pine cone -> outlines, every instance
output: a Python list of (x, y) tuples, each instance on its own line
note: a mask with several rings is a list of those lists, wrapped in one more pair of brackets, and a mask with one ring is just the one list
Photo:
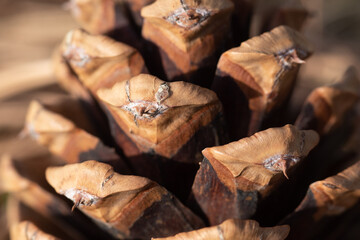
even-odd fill
[(358, 149), (360, 131), (359, 112), (360, 82), (355, 69), (351, 66), (335, 84), (315, 88), (301, 106), (290, 105), (300, 67), (314, 51), (312, 45), (299, 31), (308, 13), (297, 0), (286, 4), (257, 4), (249, 0), (158, 0), (154, 1), (72, 0), (68, 5), (82, 28), (69, 31), (54, 52), (53, 59), (55, 73), (61, 86), (68, 92), (68, 96), (56, 99), (50, 103), (35, 100), (30, 103), (21, 137), (28, 136), (47, 149), (54, 157), (33, 161), (21, 161), (4, 155), (0, 162), (0, 191), (9, 193), (7, 208), (11, 239), (286, 239), (332, 239), (340, 236), (359, 212), (360, 184)]

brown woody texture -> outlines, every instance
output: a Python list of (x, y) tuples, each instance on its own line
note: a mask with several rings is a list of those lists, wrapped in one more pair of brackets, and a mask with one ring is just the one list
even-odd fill
[(285, 239), (289, 232), (289, 226), (285, 225), (273, 227), (268, 227), (262, 228), (256, 221), (252, 220), (229, 219), (219, 225), (200, 229), (194, 231), (176, 234), (175, 236), (166, 238), (160, 238), (163, 240), (187, 240), (196, 239), (201, 240), (236, 239), (246, 239), (250, 240), (261, 239), (281, 240)]
[(106, 164), (93, 161), (87, 161), (79, 164), (73, 164), (62, 167), (56, 167), (48, 168), (46, 172), (47, 179), (57, 192), (65, 196), (74, 202), (74, 207), (77, 207), (87, 215), (92, 218), (100, 225), (107, 228), (115, 237), (129, 239), (148, 239), (151, 237), (166, 237), (182, 231), (188, 231), (203, 227), (203, 222), (189, 210), (178, 201), (174, 196), (165, 189), (154, 182), (142, 177), (126, 175), (121, 175), (115, 172), (112, 167)]
[(275, 110), (281, 108), (289, 97), (293, 89), (300, 64), (305, 62), (301, 59), (306, 59), (311, 53), (311, 46), (299, 33), (288, 27), (284, 26), (279, 26), (271, 31), (252, 38), (242, 43), (239, 47), (231, 49), (223, 53), (218, 63), (216, 75), (212, 88), (216, 92), (223, 104), (225, 116), (232, 140), (237, 140), (247, 135), (251, 135), (263, 128), (263, 122), (265, 117)]
[(355, 164), (334, 176), (329, 177), (323, 180), (315, 182), (310, 185), (305, 197), (298, 207), (283, 222), (291, 225), (292, 230), (289, 239), (314, 239), (321, 236), (327, 231), (331, 230), (327, 228), (335, 223), (337, 219), (336, 216), (340, 216), (354, 207), (358, 203), (360, 196), (360, 163), (358, 160)]
[(288, 125), (281, 128), (273, 128), (257, 133), (250, 137), (222, 146), (207, 148), (203, 151), (204, 159), (196, 176), (192, 190), (196, 200), (202, 210), (205, 214), (212, 225), (220, 223), (229, 218), (247, 219), (253, 217), (258, 210), (260, 205), (287, 179), (285, 177), (291, 176), (291, 170), (315, 147), (319, 140), (318, 134), (311, 130), (303, 131), (297, 130), (293, 125)]
[(108, 147), (102, 143), (100, 139), (75, 125), (72, 121), (53, 111), (37, 101), (32, 101), (29, 108), (23, 133), (29, 135), (40, 144), (48, 148), (50, 152), (62, 158), (67, 163), (73, 163), (82, 162), (88, 160), (96, 160), (101, 162), (105, 162), (116, 168), (119, 173), (130, 173), (127, 163), (117, 154), (113, 148)]
[(208, 146), (222, 144), (226, 139), (222, 126), (221, 109), (221, 104), (215, 93), (210, 90), (185, 82), (165, 82), (152, 75), (141, 74), (126, 81), (119, 82), (109, 89), (100, 89), (97, 94), (108, 110), (112, 133), (116, 142), (124, 152), (136, 174), (147, 177), (160, 183), (183, 199), (185, 199), (193, 181), (194, 176), (201, 160), (201, 150)]
[(229, 0), (220, 1), (212, 0), (206, 0), (200, 1), (192, 0), (188, 1), (170, 0), (157, 0), (152, 4), (142, 9), (141, 14), (144, 18), (144, 24), (142, 30), (142, 36), (151, 42), (156, 46), (152, 55), (155, 56), (158, 50), (163, 68), (156, 73), (164, 72), (164, 79), (170, 81), (179, 80), (186, 81), (203, 86), (210, 86), (219, 52), (224, 45), (230, 31), (230, 19), (233, 8), (233, 3)]

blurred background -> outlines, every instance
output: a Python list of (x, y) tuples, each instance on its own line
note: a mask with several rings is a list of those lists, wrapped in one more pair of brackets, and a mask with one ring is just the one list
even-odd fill
[[(45, 150), (29, 140), (18, 140), (17, 136), (23, 126), (26, 110), (31, 99), (48, 99), (55, 98), (59, 95), (65, 94), (56, 84), (56, 80), (53, 75), (51, 63), (51, 56), (54, 49), (62, 40), (66, 32), (78, 26), (69, 13), (63, 8), (65, 1), (57, 0), (0, 0), (0, 154), (9, 153), (16, 158), (29, 158), (30, 151), (32, 157), (47, 154)], [(305, 35), (315, 46), (315, 53), (302, 68), (295, 92), (298, 97), (296, 101), (302, 101), (312, 88), (317, 86), (334, 82), (339, 78), (348, 66), (353, 65), (359, 68), (360, 56), (360, 0), (302, 0), (303, 5), (308, 9), (310, 14), (302, 30)], [(5, 226), (4, 210), (0, 201), (0, 226)], [(5, 232), (0, 229), (0, 239), (5, 239)]]

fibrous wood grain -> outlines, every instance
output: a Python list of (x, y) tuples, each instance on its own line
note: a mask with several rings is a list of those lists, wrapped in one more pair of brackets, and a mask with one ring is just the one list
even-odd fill
[(112, 167), (106, 164), (93, 161), (87, 161), (80, 164), (67, 165), (63, 167), (55, 167), (47, 169), (46, 174), (47, 179), (57, 192), (64, 195), (74, 202), (74, 207), (77, 207), (100, 225), (105, 227), (111, 233), (118, 238), (145, 239), (152, 237), (163, 237), (172, 235), (179, 232), (193, 230), (203, 226), (202, 221), (188, 209), (184, 206), (170, 193), (165, 189), (154, 182), (142, 177), (121, 175), (113, 171)]
[[(218, 224), (229, 218), (247, 219), (253, 217), (260, 207), (273, 192), (291, 176), (291, 170), (305, 158), (311, 150), (315, 147), (319, 140), (318, 134), (314, 131), (299, 131), (294, 126), (288, 125), (281, 128), (273, 128), (262, 131), (250, 137), (222, 146), (207, 148), (203, 151), (204, 159), (196, 176), (192, 190), (197, 202), (211, 224)], [(281, 198), (277, 200), (281, 203)]]

